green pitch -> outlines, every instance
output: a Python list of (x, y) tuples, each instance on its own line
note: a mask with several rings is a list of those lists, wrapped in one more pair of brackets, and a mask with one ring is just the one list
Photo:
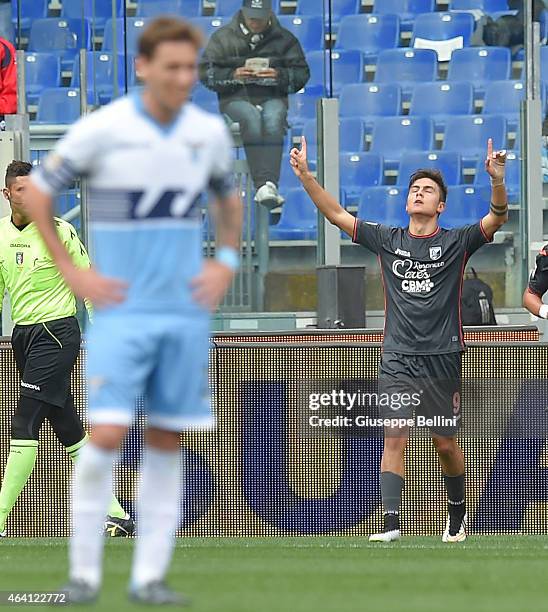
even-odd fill
[[(407, 538), (389, 545), (372, 545), (362, 538), (311, 537), (307, 538), (243, 539), (179, 539), (169, 582), (190, 595), (196, 612), (368, 612), (400, 611), (411, 612), (499, 612), (523, 610), (539, 611), (548, 610), (548, 537), (516, 536), (472, 537), (464, 544), (450, 546), (442, 544), (439, 538)], [(65, 581), (67, 567), (66, 539), (0, 539), (0, 590), (55, 590)], [(127, 602), (125, 595), (132, 544), (132, 540), (107, 540), (104, 590), (98, 604), (91, 609), (120, 612), (136, 608)], [(13, 606), (8, 609), (30, 609), (30, 606)]]

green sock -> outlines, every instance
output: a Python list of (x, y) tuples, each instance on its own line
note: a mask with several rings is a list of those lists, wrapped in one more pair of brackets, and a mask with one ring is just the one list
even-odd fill
[[(125, 511), (114, 494), (112, 496), (107, 514), (109, 516), (120, 518), (125, 518), (127, 513)], [(87, 432), (84, 437), (78, 442), (70, 447), (66, 447), (66, 451), (74, 462), (75, 462), (77, 458), (82, 447), (88, 442), (89, 438)]]
[(31, 473), (34, 467), (36, 459), (38, 447), (38, 440), (10, 440), (10, 449), (4, 473), (2, 484), (0, 491), (0, 531), (4, 531), (7, 518), (10, 512), (15, 504)]

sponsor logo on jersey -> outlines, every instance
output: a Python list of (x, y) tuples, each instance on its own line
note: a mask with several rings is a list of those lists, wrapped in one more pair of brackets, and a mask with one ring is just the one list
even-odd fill
[(433, 264), (417, 262), (410, 259), (406, 259), (402, 260), (398, 259), (393, 262), (392, 267), (392, 272), (397, 278), (402, 279), (401, 286), (403, 292), (408, 293), (429, 293), (434, 286), (430, 276), (430, 269), (435, 268), (444, 267), (444, 262), (440, 262)]
[(11, 243), (10, 246), (10, 248), (30, 248), (30, 246), (29, 244), (21, 243)]
[(435, 247), (430, 247), (429, 252), (431, 261), (432, 260), (437, 260), (441, 257), (442, 253), (442, 249), (441, 246), (433, 246)]
[(395, 254), (398, 255), (406, 257), (411, 257), (410, 252), (403, 250), (398, 248), (397, 250), (396, 248)]
[(19, 266), (23, 265), (24, 252), (16, 252), (16, 264)]

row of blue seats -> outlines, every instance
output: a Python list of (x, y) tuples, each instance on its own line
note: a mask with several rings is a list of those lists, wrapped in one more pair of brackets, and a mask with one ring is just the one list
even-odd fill
[[(125, 93), (127, 82), (127, 88), (134, 87), (137, 83), (134, 58), (130, 55), (125, 62), (123, 55), (116, 55), (109, 52), (96, 52), (88, 51), (86, 55), (88, 104), (100, 105), (108, 103), (115, 94), (115, 83), (118, 83), (118, 95)], [(25, 88), (27, 96), (27, 103), (31, 105), (37, 104), (43, 91), (47, 89), (62, 87), (61, 60), (57, 55), (46, 53), (26, 53), (25, 58)], [(80, 88), (80, 55), (74, 58), (70, 88)]]
[[(398, 45), (397, 37), (394, 33), (398, 18), (392, 15), (378, 16), (358, 15), (344, 18), (341, 24), (341, 30), (334, 53), (351, 50), (355, 53), (352, 64), (360, 68), (360, 81), (364, 76), (363, 67), (366, 61), (379, 59), (388, 50), (394, 50)], [(30, 32), (28, 50), (34, 52), (49, 52), (59, 55), (64, 70), (69, 70), (76, 54), (80, 48), (92, 50), (91, 24), (89, 20), (47, 18), (33, 21)], [(144, 18), (129, 18), (125, 20), (120, 18), (116, 20), (114, 29), (111, 19), (107, 22), (104, 33), (102, 49), (108, 52), (114, 48), (115, 37), (118, 49), (124, 49), (124, 38), (128, 54), (133, 55), (137, 52), (137, 42), (147, 22)], [(323, 48), (322, 17), (298, 17), (286, 16), (280, 18), (284, 26), (297, 36), (305, 52), (319, 51)], [(427, 49), (417, 49), (403, 48), (397, 52), (410, 55), (406, 57), (419, 59), (407, 63), (414, 64), (420, 59), (425, 65), (425, 69), (431, 76), (426, 75), (426, 80), (432, 80), (437, 74), (437, 52)], [(450, 23), (459, 22), (464, 18), (469, 26), (468, 33), (472, 32), (474, 20), (470, 14), (464, 13), (447, 14), (443, 13), (432, 13), (418, 16), (416, 22), (416, 29), (423, 20), (433, 18), (440, 26), (446, 23), (439, 20), (445, 15), (450, 16)], [(224, 24), (223, 18), (197, 18), (192, 20), (208, 35)], [(430, 37), (441, 37), (442, 33), (431, 32)], [(509, 60), (503, 58), (501, 53), (500, 61), (507, 64)], [(428, 38), (429, 34), (425, 32), (422, 38)], [(467, 33), (466, 42), (470, 38)]]
[[(455, 82), (435, 82), (417, 83), (411, 96), (408, 116), (424, 116), (434, 119), (437, 132), (443, 131), (446, 122), (453, 115), (476, 114), (476, 99), (472, 82)], [(374, 117), (403, 115), (401, 87), (395, 83), (370, 84), (362, 83), (345, 85), (341, 91), (339, 112), (341, 117), (361, 117), (368, 125)], [(515, 131), (519, 122), (520, 104), (525, 95), (524, 84), (520, 81), (487, 81), (482, 89), (485, 94), (476, 98), (483, 102), (482, 113), (488, 115), (498, 114), (504, 115), (507, 120), (510, 131)], [(304, 92), (289, 96), (289, 124), (296, 129), (316, 117), (316, 108), (317, 96)]]
[[(399, 44), (399, 17), (395, 15), (351, 15), (343, 18), (337, 40), (337, 48), (346, 49), (357, 49), (373, 55), (386, 48), (396, 48)], [(47, 50), (69, 51), (75, 48), (90, 48), (92, 28), (90, 19), (75, 18), (54, 18), (34, 19), (30, 24), (29, 49), (34, 51)], [(463, 37), (465, 46), (467, 46), (474, 28), (474, 17), (468, 13), (447, 13), (435, 12), (418, 15), (414, 26), (414, 35), (424, 39), (445, 40), (459, 36)], [(305, 51), (322, 49), (324, 45), (324, 25), (322, 16), (289, 16), (279, 16), (282, 26), (291, 31), (296, 35)], [(122, 41), (126, 32), (128, 52), (135, 53), (138, 39), (147, 22), (147, 18), (134, 17), (125, 19), (119, 17), (115, 23), (118, 41)], [(227, 18), (215, 17), (203, 17), (191, 19), (208, 36), (227, 22)], [(111, 50), (113, 41), (113, 24), (110, 18), (105, 22), (103, 50)]]
[[(306, 55), (311, 74), (310, 79), (306, 86), (308, 90), (320, 92), (325, 87), (331, 89), (333, 95), (337, 95), (345, 84), (363, 82), (365, 78), (365, 63), (363, 54), (356, 50), (313, 51)], [(469, 81), (479, 84), (489, 80), (504, 80), (512, 77), (512, 57), (509, 49), (505, 47), (469, 47), (454, 51), (448, 66), (447, 80), (458, 81)], [(436, 80), (438, 75), (438, 65), (435, 53), (430, 50), (401, 48), (380, 52), (375, 67), (375, 83), (429, 81)], [(541, 47), (542, 72), (544, 80), (548, 80), (548, 47)], [(332, 65), (332, 71), (327, 69)]]
[[(508, 49), (496, 47), (465, 48), (455, 52), (449, 66), (448, 81), (433, 81), (436, 73), (436, 64), (433, 52), (426, 50), (388, 50), (380, 54), (375, 83), (358, 86), (360, 95), (364, 96), (363, 111), (358, 113), (354, 110), (342, 111), (342, 115), (363, 114), (382, 114), (382, 108), (386, 106), (385, 114), (399, 114), (393, 107), (401, 108), (398, 100), (408, 101), (416, 88), (416, 82), (432, 81), (429, 92), (453, 108), (452, 100), (460, 107), (465, 106), (470, 96), (469, 89), (449, 81), (470, 81), (482, 97), (490, 87), (487, 81), (508, 79), (511, 71), (511, 63)], [(35, 99), (43, 89), (61, 85), (61, 58), (54, 53), (29, 52), (26, 57), (26, 79), (27, 93)], [(313, 115), (316, 98), (323, 94), (323, 68), (330, 58), (324, 51), (307, 55), (311, 71), (311, 78), (305, 89), (291, 98), (291, 114), (294, 121), (299, 123)], [(360, 52), (348, 51), (332, 53), (334, 95), (338, 95), (344, 87), (361, 82), (363, 68), (359, 61)], [(88, 52), (88, 77), (94, 88), (104, 88), (107, 92), (113, 90), (114, 58), (112, 53), (106, 52)], [(217, 101), (216, 93), (203, 89), (199, 94), (200, 104), (209, 110), (216, 111)], [(548, 83), (548, 47), (541, 47), (541, 78)], [(118, 86), (122, 91), (125, 87), (126, 69), (121, 55), (118, 59)], [(514, 101), (521, 97), (523, 91), (520, 85), (515, 82), (503, 91)], [(135, 71), (131, 55), (127, 60), (128, 87), (135, 85)], [(399, 83), (400, 96), (395, 96), (388, 85), (394, 87), (395, 82)], [(78, 70), (78, 55), (71, 69), (73, 73)], [(101, 95), (101, 104), (110, 97)], [(509, 101), (504, 105), (507, 109), (514, 103)], [(501, 109), (493, 112), (512, 112)], [(463, 106), (457, 101), (464, 98)], [(77, 86), (78, 82), (73, 80), (72, 85)], [(360, 103), (356, 97), (355, 106)], [(342, 96), (342, 101), (350, 96)], [(454, 109), (446, 113), (456, 113)]]
[[(395, 162), (406, 151), (428, 151), (434, 148), (436, 129), (433, 120), (427, 117), (378, 117), (371, 120), (371, 127), (372, 140), (370, 150), (385, 156), (388, 165)], [(507, 148), (507, 121), (503, 115), (456, 115), (448, 117), (445, 126), (443, 141), (443, 150), (459, 152), (468, 158), (474, 158), (483, 153), (488, 137), (493, 138), (495, 148)], [(44, 90), (40, 96), (36, 121), (47, 123), (72, 123), (80, 116), (80, 96), (78, 88), (52, 88)], [(340, 119), (339, 138), (339, 150), (349, 152), (364, 151), (366, 147), (366, 123), (362, 118), (350, 117)], [(307, 139), (310, 159), (317, 158), (316, 122), (313, 118), (304, 124), (303, 133)]]
[[(189, 18), (202, 16), (204, 12), (203, 0), (137, 0), (137, 16), (153, 17), (165, 13), (175, 14)], [(417, 14), (436, 11), (436, 0), (375, 0), (372, 12), (380, 14), (398, 14), (404, 22), (410, 22)], [(94, 17), (99, 24), (104, 24), (112, 15), (112, 0), (67, 0), (62, 3), (61, 16), (67, 18)], [(50, 0), (12, 0), (13, 20), (15, 24), (20, 16), (22, 30), (29, 30), (32, 20), (47, 17)], [(508, 10), (507, 0), (450, 0), (449, 10), (481, 10), (487, 13), (496, 13)], [(363, 7), (361, 0), (331, 0), (331, 20), (337, 22), (347, 15), (360, 13)], [(214, 12), (216, 16), (229, 17), (235, 14), (240, 8), (242, 4), (241, 0), (216, 0)], [(295, 13), (299, 15), (319, 15), (323, 11), (317, 0), (297, 0)], [(273, 0), (273, 10), (280, 14), (281, 0)], [(116, 10), (120, 16), (123, 9), (123, 0), (116, 0)]]
[[(379, 117), (371, 120), (371, 138), (370, 151), (384, 156), (386, 169), (395, 165), (404, 153), (410, 151), (429, 151), (436, 148), (436, 132), (433, 120), (427, 117)], [(493, 138), (493, 146), (497, 149), (508, 149), (508, 131), (505, 117), (498, 115), (460, 115), (448, 117), (444, 130), (442, 150), (460, 152), (466, 166), (474, 165), (478, 158), (485, 154), (486, 144), (489, 138)], [(344, 152), (366, 151), (366, 124), (361, 118), (342, 118), (339, 122), (339, 151)], [(311, 120), (304, 124), (303, 133), (307, 140), (309, 159), (317, 159), (317, 145), (316, 120)], [(515, 141), (519, 143), (519, 134)]]
[[(286, 200), (283, 206), (279, 222), (270, 228), (270, 239), (275, 240), (313, 240), (317, 238), (317, 209), (303, 189), (293, 189), (285, 194)], [(363, 190), (358, 204), (357, 217), (361, 219), (393, 226), (406, 227), (410, 221), (405, 209), (408, 191), (406, 187), (386, 187), (368, 187)], [(446, 207), (439, 220), (441, 226), (448, 229), (458, 227), (479, 221), (489, 211), (490, 187), (463, 186), (449, 186)]]
[[(347, 205), (352, 205), (357, 202), (364, 188), (368, 187), (381, 186), (385, 183), (384, 176), (384, 160), (382, 155), (369, 152), (349, 152), (339, 154), (339, 178), (341, 190), (341, 201)], [(430, 168), (439, 170), (443, 175), (447, 185), (454, 186), (464, 184), (463, 167), (460, 153), (448, 151), (429, 151), (427, 152), (408, 152), (403, 154), (399, 162), (396, 186), (406, 186), (411, 175), (419, 168)], [(516, 151), (508, 151), (507, 158), (506, 183), (510, 201), (515, 203), (519, 198), (521, 175), (521, 161)], [(282, 161), (279, 188), (283, 194), (292, 189), (300, 187), (300, 183), (290, 167), (289, 156), (285, 155)], [(484, 168), (484, 161), (482, 157), (476, 164), (474, 182), (474, 186), (489, 186), (489, 178)]]

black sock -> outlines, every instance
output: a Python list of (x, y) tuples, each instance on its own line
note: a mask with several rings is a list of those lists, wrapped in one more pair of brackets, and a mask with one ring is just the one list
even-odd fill
[(399, 513), (397, 512), (384, 512), (383, 517), (384, 521), (384, 531), (386, 532), (390, 531), (399, 530), (400, 526)]
[(458, 520), (463, 518), (466, 511), (465, 500), (465, 476), (463, 474), (458, 476), (443, 476), (448, 498), (448, 510), (451, 518), (454, 518)]
[(399, 520), (399, 511), (404, 483), (404, 479), (397, 474), (390, 472), (381, 472), (380, 477), (381, 492), (384, 511), (384, 532), (400, 529)]
[(380, 473), (380, 481), (382, 501), (385, 512), (390, 513), (398, 513), (399, 511), (404, 483), (404, 479), (396, 473), (386, 471)]

